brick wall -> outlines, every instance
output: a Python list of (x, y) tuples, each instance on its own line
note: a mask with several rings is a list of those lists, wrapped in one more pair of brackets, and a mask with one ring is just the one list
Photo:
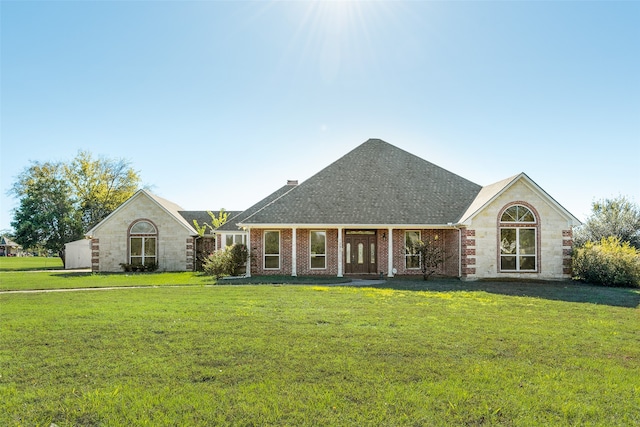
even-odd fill
[[(444, 251), (445, 261), (438, 269), (435, 275), (449, 277), (457, 277), (459, 273), (458, 262), (459, 251), (458, 248), (459, 243), (458, 230), (452, 229), (420, 229), (420, 234), (423, 241), (432, 241), (436, 246)], [(405, 242), (405, 232), (409, 230), (393, 230), (393, 241), (394, 267), (397, 271), (397, 275), (422, 275), (421, 269), (406, 269)]]
[[(338, 229), (317, 230), (326, 232), (327, 248), (325, 269), (310, 269), (310, 229), (296, 229), (296, 275), (323, 275), (336, 276), (338, 272)], [(263, 237), (265, 229), (252, 229), (250, 237), (252, 259), (251, 275), (291, 275), (292, 245), (293, 233), (291, 229), (277, 229), (280, 233), (280, 269), (264, 269)], [(458, 230), (448, 229), (422, 229), (421, 234), (423, 239), (429, 238), (436, 242), (445, 252), (445, 261), (436, 274), (443, 276), (457, 277), (459, 273), (458, 260), (459, 248), (459, 241)], [(405, 264), (404, 234), (405, 230), (393, 230), (393, 266), (397, 271), (397, 275), (422, 275), (421, 269), (406, 269)], [(378, 273), (382, 271), (385, 277), (388, 273), (388, 229), (379, 229), (376, 233), (377, 251), (376, 258)], [(346, 267), (343, 262), (343, 274)]]

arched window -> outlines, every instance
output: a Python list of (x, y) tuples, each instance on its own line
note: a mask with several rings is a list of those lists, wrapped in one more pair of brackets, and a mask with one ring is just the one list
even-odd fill
[(519, 204), (515, 204), (509, 206), (501, 212), (499, 224), (500, 271), (507, 272), (513, 271), (524, 272), (536, 272), (538, 264), (538, 232), (539, 225), (537, 217), (533, 210), (526, 206)]
[(133, 223), (129, 230), (129, 264), (136, 266), (142, 265), (149, 266), (157, 264), (157, 228), (150, 222), (146, 220), (141, 220)]

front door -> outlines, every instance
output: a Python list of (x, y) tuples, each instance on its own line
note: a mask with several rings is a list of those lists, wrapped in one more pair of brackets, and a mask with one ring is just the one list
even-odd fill
[(345, 270), (346, 274), (377, 274), (377, 255), (376, 236), (375, 231), (347, 231), (345, 237), (345, 245), (344, 249), (345, 263)]

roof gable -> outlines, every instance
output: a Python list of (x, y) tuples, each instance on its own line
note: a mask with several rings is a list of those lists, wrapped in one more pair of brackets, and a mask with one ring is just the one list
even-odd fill
[(140, 198), (143, 197), (147, 198), (156, 204), (164, 211), (176, 220), (176, 222), (187, 229), (191, 234), (196, 235), (197, 233), (190, 223), (189, 224), (185, 218), (181, 216), (179, 212), (183, 210), (180, 206), (176, 204), (151, 193), (143, 189), (141, 189), (123, 203), (104, 219), (87, 232), (86, 235), (93, 235), (100, 228), (109, 221), (127, 206), (133, 203)]
[(7, 237), (5, 236), (0, 236), (0, 246), (18, 247), (21, 245), (19, 245)]
[(560, 214), (567, 218), (575, 226), (582, 224), (579, 220), (547, 193), (536, 183), (524, 173), (519, 174), (497, 182), (493, 184), (483, 187), (473, 202), (460, 218), (459, 223), (468, 223), (480, 212), (493, 201), (517, 183), (521, 181), (526, 183), (528, 187), (534, 191)]
[(455, 222), (472, 202), (480, 190), (481, 186), (379, 139), (370, 139), (279, 198), (239, 222), (244, 225), (271, 224), (327, 224), (362, 225), (444, 224)]

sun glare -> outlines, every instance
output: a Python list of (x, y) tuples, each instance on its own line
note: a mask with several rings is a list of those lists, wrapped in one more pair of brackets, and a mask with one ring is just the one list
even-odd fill
[(371, 3), (355, 1), (315, 1), (306, 4), (306, 9), (298, 25), (297, 34), (305, 39), (305, 43), (303, 52), (317, 63), (324, 82), (329, 83), (333, 82), (341, 71), (348, 67), (358, 63), (370, 47), (366, 46), (368, 38), (368, 19), (364, 19), (367, 12), (366, 8), (371, 6)]

